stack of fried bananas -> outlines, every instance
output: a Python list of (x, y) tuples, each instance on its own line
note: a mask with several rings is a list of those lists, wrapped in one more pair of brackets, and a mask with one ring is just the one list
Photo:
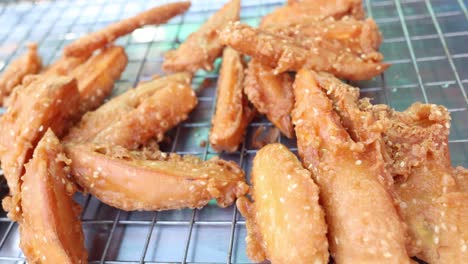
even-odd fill
[[(125, 210), (160, 210), (202, 207), (214, 198), (222, 208), (235, 203), (246, 220), (247, 234), (247, 255), (255, 262), (270, 260), (273, 264), (294, 263), (329, 263), (331, 256), (335, 263), (413, 263), (415, 257), (428, 263), (466, 263), (468, 259), (468, 169), (451, 167), (448, 145), (450, 117), (446, 107), (416, 103), (404, 112), (398, 112), (385, 105), (372, 105), (368, 99), (359, 99), (359, 90), (336, 79), (361, 80), (370, 79), (384, 72), (389, 66), (378, 51), (382, 38), (376, 23), (370, 18), (366, 19), (361, 0), (293, 0), (264, 17), (258, 29), (239, 23), (241, 0), (230, 0), (177, 48), (166, 53), (163, 70), (172, 74), (149, 80), (103, 104), (127, 64), (124, 48), (112, 45), (114, 40), (144, 25), (163, 23), (188, 9), (191, 3), (179, 2), (154, 8), (85, 36), (66, 46), (63, 56), (42, 72), (36, 45), (30, 45), (28, 53), (14, 61), (0, 78), (0, 101), (9, 108), (0, 120), (0, 161), (11, 192), (2, 202), (10, 218), (20, 223), (21, 247), (31, 263), (87, 263), (87, 256), (80, 220), (80, 207), (71, 199), (76, 190), (90, 193), (106, 204)], [(265, 146), (254, 157), (250, 187), (246, 184), (244, 171), (236, 164), (216, 158), (205, 161), (195, 157), (161, 152), (158, 146), (167, 131), (186, 119), (197, 104), (197, 98), (190, 85), (193, 74), (200, 69), (211, 71), (217, 57), (222, 57), (209, 143), (217, 151), (236, 152), (256, 112), (263, 114), (288, 138), (296, 137), (300, 160), (284, 146), (278, 143)]]
[[(359, 99), (359, 90), (344, 83), (339, 78), (356, 81), (372, 78), (384, 72), (389, 66), (378, 51), (382, 38), (376, 23), (370, 18), (366, 19), (361, 0), (292, 0), (263, 18), (258, 29), (236, 22), (229, 23), (218, 34), (221, 43), (227, 45), (224, 51), (218, 85), (216, 109), (209, 141), (215, 150), (234, 151), (241, 141), (252, 112), (258, 111), (263, 114), (288, 138), (296, 136), (301, 164), (289, 150), (280, 144), (270, 144), (259, 150), (253, 162), (250, 196), (238, 198), (237, 207), (246, 219), (247, 235), (247, 255), (255, 262), (269, 260), (273, 263), (328, 263), (331, 256), (335, 263), (413, 263), (415, 257), (428, 263), (466, 263), (468, 259), (468, 169), (451, 167), (448, 145), (450, 117), (446, 108), (437, 105), (416, 103), (404, 112), (396, 111), (385, 105), (372, 105), (368, 99)], [(251, 60), (246, 65), (240, 55), (250, 56)], [(240, 70), (245, 64), (245, 74)], [(244, 102), (246, 98), (253, 106)]]
[(437, 105), (416, 103), (403, 112), (398, 112), (385, 105), (372, 105), (367, 98), (359, 99), (359, 90), (344, 83), (327, 73), (318, 73), (309, 69), (302, 69), (296, 74), (293, 86), (295, 101), (292, 114), (302, 166), (293, 154), (280, 144), (267, 145), (258, 152), (253, 163), (251, 197), (253, 201), (243, 197), (238, 199), (237, 206), (246, 219), (247, 233), (247, 254), (252, 260), (260, 262), (269, 259), (273, 263), (328, 263), (329, 252), (335, 263), (412, 263), (411, 256), (429, 263), (465, 263), (468, 258), (467, 246), (468, 232), (468, 170), (461, 167), (453, 168), (450, 163), (448, 144), (450, 117), (446, 108)]
[[(293, 73), (303, 68), (331, 73), (339, 77), (351, 80), (363, 80), (372, 78), (382, 73), (390, 65), (383, 62), (383, 55), (377, 51), (383, 39), (376, 24), (371, 18), (365, 20), (361, 0), (321, 1), (291, 1), (288, 5), (279, 8), (263, 18), (258, 29), (240, 23), (227, 9), (238, 11), (240, 1), (232, 0), (216, 14), (225, 13), (223, 22), (214, 16), (175, 51), (169, 53), (164, 64), (166, 70), (194, 70), (200, 68), (211, 69), (214, 55), (219, 55), (223, 45), (227, 45), (224, 51), (217, 91), (216, 110), (212, 120), (212, 127), (209, 139), (212, 147), (218, 151), (233, 152), (237, 150), (243, 138), (247, 126), (257, 112), (263, 114), (288, 138), (294, 137), (294, 130), (291, 118), (291, 113), (294, 103), (292, 85), (294, 80)], [(189, 58), (198, 61), (190, 63), (190, 67), (183, 64)], [(246, 64), (242, 55), (249, 55), (252, 59)], [(212, 33), (204, 32), (210, 28)]]
[[(30, 45), (27, 53), (11, 63), (0, 78), (0, 101), (9, 108), (0, 119), (0, 158), (3, 171), (9, 187), (9, 195), (3, 199), (3, 206), (11, 219), (19, 223), (21, 240), (20, 245), (29, 263), (88, 263), (80, 219), (80, 206), (73, 201), (72, 195), (78, 190), (90, 193), (105, 203), (123, 210), (160, 210), (202, 207), (214, 198), (221, 207), (229, 206), (248, 191), (244, 173), (237, 164), (216, 158), (205, 161), (193, 156), (181, 156), (160, 151), (157, 145), (163, 139), (166, 132), (187, 118), (197, 104), (197, 97), (191, 87), (192, 73), (188, 71), (151, 79), (104, 103), (128, 63), (124, 48), (111, 44), (114, 40), (142, 26), (160, 24), (185, 11), (190, 7), (190, 2), (177, 2), (156, 7), (111, 25), (99, 31), (83, 36), (65, 47), (63, 56), (42, 71), (36, 44)], [(223, 25), (230, 21), (221, 14), (213, 19)], [(230, 7), (224, 9), (237, 19), (240, 6), (235, 11)], [(217, 52), (223, 48), (217, 43), (213, 49)], [(206, 30), (213, 31), (210, 26)]]

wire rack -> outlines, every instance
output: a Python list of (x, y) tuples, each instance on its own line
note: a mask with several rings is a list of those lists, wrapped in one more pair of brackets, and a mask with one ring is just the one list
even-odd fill
[[(384, 74), (369, 81), (352, 84), (361, 87), (362, 96), (371, 97), (375, 103), (386, 103), (399, 110), (403, 110), (416, 101), (446, 105), (452, 116), (452, 131), (450, 137), (452, 164), (468, 167), (468, 104), (466, 84), (468, 80), (468, 17), (466, 0), (438, 0), (376, 1), (364, 0), (367, 14), (376, 20), (385, 38), (381, 49), (386, 58), (393, 65)], [(82, 219), (90, 263), (250, 263), (245, 253), (245, 222), (234, 206), (222, 210), (212, 203), (200, 210), (179, 210), (156, 212), (126, 212), (108, 206), (89, 196), (77, 195), (76, 200), (83, 206)], [(39, 42), (41, 55), (46, 64), (60, 56), (62, 47), (81, 35), (98, 29), (110, 23), (166, 1), (122, 0), (89, 0), (69, 1), (2, 1), (0, 7), (0, 70), (23, 51), (28, 41)], [(189, 12), (171, 20), (167, 25), (146, 27), (118, 40), (117, 44), (125, 46), (129, 59), (128, 66), (114, 89), (114, 95), (119, 94), (155, 74), (162, 74), (161, 67), (164, 52), (177, 46), (226, 1), (194, 0)], [(214, 108), (216, 83), (219, 64), (217, 60), (215, 72), (198, 72), (193, 79), (193, 87), (198, 93), (199, 104), (187, 120), (169, 133), (172, 140), (163, 147), (167, 151), (195, 155), (207, 159), (217, 154), (207, 144), (211, 118)], [(3, 211), (0, 215), (0, 263), (25, 263), (24, 258), (19, 247), (18, 225), (7, 219)], [(249, 173), (252, 160), (257, 150), (252, 147), (251, 136), (259, 126), (272, 126), (267, 120), (259, 118), (249, 125), (246, 138), (238, 152), (231, 154), (220, 154), (222, 158), (238, 162)], [(284, 3), (279, 0), (243, 0), (241, 18), (243, 22), (256, 26), (261, 17)], [(280, 136), (279, 141), (295, 152), (296, 142)]]

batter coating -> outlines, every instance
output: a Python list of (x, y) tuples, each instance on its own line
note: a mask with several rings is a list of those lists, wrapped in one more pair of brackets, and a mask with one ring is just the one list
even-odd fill
[(146, 25), (155, 25), (164, 23), (175, 16), (185, 12), (190, 6), (190, 2), (176, 2), (158, 6), (138, 14), (136, 16), (125, 19), (110, 25), (105, 28), (82, 37), (67, 45), (64, 49), (64, 55), (68, 57), (88, 57), (96, 50), (104, 47), (108, 44), (113, 42), (116, 39), (130, 33), (136, 29)]
[(274, 73), (274, 69), (260, 63), (256, 59), (252, 59), (249, 63), (246, 73), (244, 84), (244, 91), (250, 101), (260, 113), (265, 114), (270, 121), (286, 136), (289, 138), (293, 137), (294, 133), (290, 115), (294, 102), (294, 97), (292, 87), (293, 79), (288, 73), (276, 74)]
[(29, 263), (87, 263), (88, 255), (84, 243), (84, 237), (79, 217), (81, 209), (74, 201), (72, 196), (75, 191), (75, 187), (68, 177), (70, 159), (66, 158), (62, 146), (50, 128), (44, 135), (35, 148), (33, 158), (25, 165), (26, 169), (21, 189), (21, 202), (23, 210), (22, 217), (19, 222), (20, 238), (20, 246)]
[(182, 157), (176, 154), (168, 154), (157, 151), (130, 151), (119, 146), (88, 144), (74, 145), (67, 145), (66, 151), (72, 161), (71, 168), (71, 173), (80, 186), (106, 204), (128, 211), (135, 210), (163, 210), (187, 208), (199, 208), (204, 206), (212, 199), (216, 199), (219, 206), (224, 207), (231, 205), (237, 197), (245, 194), (248, 190), (243, 171), (234, 163), (215, 158), (205, 161), (193, 156), (186, 156)]
[(114, 98), (94, 111), (86, 113), (79, 123), (74, 127), (70, 131), (64, 139), (65, 144), (76, 144), (89, 142), (104, 143), (114, 145), (118, 145), (130, 149), (135, 149), (149, 140), (155, 137), (158, 141), (162, 140), (164, 133), (186, 118), (188, 114), (196, 105), (197, 99), (190, 85), (191, 75), (186, 73), (180, 73), (169, 76), (159, 78), (140, 84), (135, 89), (131, 89), (119, 96)]
[(21, 212), (19, 201), (21, 181), (20, 179), (24, 172), (24, 165), (31, 157), (34, 149), (44, 133), (50, 128), (58, 135), (62, 135), (70, 125), (69, 120), (75, 116), (79, 103), (79, 94), (75, 80), (68, 77), (57, 77), (47, 78), (33, 77), (28, 80), (28, 85), (22, 85), (17, 88), (12, 96), (10, 106), (7, 111), (0, 119), (0, 153), (1, 165), (10, 190), (9, 196), (5, 197), (3, 201), (3, 206), (11, 219), (16, 220)]
[[(298, 141), (299, 152), (304, 164), (311, 172), (320, 189), (320, 198), (325, 211), (326, 218), (329, 229), (328, 238), (331, 253), (336, 263), (347, 263), (350, 259), (357, 263), (411, 263), (405, 247), (406, 236), (403, 224), (399, 216), (389, 184), (390, 177), (385, 169), (381, 137), (384, 126), (375, 120), (371, 114), (359, 111), (357, 105), (348, 103), (347, 98), (352, 97), (357, 91), (344, 84), (337, 86), (325, 86), (320, 78), (335, 78), (330, 76), (318, 74), (305, 69), (298, 72), (294, 85), (294, 90), (296, 101), (292, 116)], [(334, 104), (349, 107), (347, 112), (355, 114), (347, 116), (350, 123), (343, 122), (340, 113), (335, 111), (331, 100), (326, 95), (331, 93), (342, 94), (342, 98)], [(364, 125), (366, 129), (359, 130), (357, 124)]]
[(352, 80), (366, 80), (382, 73), (390, 65), (380, 62), (381, 57), (367, 57), (363, 58), (348, 50), (338, 42), (334, 42), (323, 39), (308, 39), (307, 43), (302, 40), (298, 41), (289, 37), (271, 33), (263, 30), (255, 29), (249, 26), (238, 23), (230, 23), (221, 31), (220, 36), (222, 42), (232, 47), (242, 53), (253, 57), (263, 64), (275, 68), (276, 74), (288, 71), (297, 71), (302, 68), (312, 69), (318, 71), (323, 71), (331, 73), (337, 77)]
[(20, 85), (24, 77), (31, 74), (35, 74), (39, 72), (42, 66), (42, 61), (37, 51), (37, 43), (33, 43), (28, 45), (28, 51), (24, 54), (15, 60), (10, 63), (0, 76), (0, 105), (6, 105), (6, 100), (11, 93), (17, 85)]
[(319, 189), (312, 179), (310, 172), (303, 168), (297, 157), (282, 145), (277, 143), (268, 145), (259, 150), (254, 159), (251, 179), (253, 187), (251, 194), (254, 202), (250, 202), (246, 197), (238, 198), (237, 207), (246, 219), (247, 233), (247, 254), (252, 261), (261, 262), (268, 259), (273, 263), (318, 263), (327, 264), (329, 260), (327, 236), (326, 238), (327, 228), (324, 217), (324, 213), (319, 204)]
[(254, 115), (253, 109), (250, 108), (246, 99), (243, 94), (244, 64), (241, 54), (230, 48), (226, 47), (223, 53), (223, 60), (220, 72), (220, 76), (217, 88), (217, 95), (216, 110), (212, 120), (212, 127), (210, 133), (210, 142), (213, 148), (218, 151), (223, 151), (232, 152), (236, 151), (244, 136), (248, 125)]
[(165, 54), (165, 60), (163, 64), (163, 70), (167, 72), (178, 72), (183, 71), (194, 72), (200, 69), (204, 69), (210, 72), (213, 68), (213, 63), (215, 59), (221, 56), (224, 46), (219, 40), (218, 31), (230, 22), (239, 20), (240, 6), (240, 0), (231, 0), (224, 5), (221, 9), (214, 14), (196, 31), (188, 36), (188, 38), (175, 50), (170, 51)]
[(104, 100), (111, 92), (114, 85), (114, 82), (118, 80), (127, 65), (128, 59), (123, 47), (117, 46), (111, 46), (104, 49), (99, 53), (88, 59), (85, 63), (81, 64), (71, 71), (68, 76), (74, 77), (78, 82), (78, 87), (80, 94), (80, 106), (78, 111), (81, 115), (96, 108), (102, 104)]

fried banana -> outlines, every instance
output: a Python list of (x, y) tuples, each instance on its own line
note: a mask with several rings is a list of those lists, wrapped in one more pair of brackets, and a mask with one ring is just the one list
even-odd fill
[(78, 124), (71, 128), (69, 133), (65, 136), (64, 141), (66, 144), (71, 143), (78, 144), (92, 141), (100, 132), (104, 130), (112, 124), (118, 122), (122, 116), (134, 109), (143, 102), (143, 100), (151, 96), (157, 91), (165, 87), (172, 82), (184, 85), (190, 83), (191, 75), (186, 73), (179, 73), (155, 79), (144, 83), (140, 83), (135, 89), (131, 89), (107, 102), (94, 111), (86, 113)]
[(153, 8), (138, 14), (136, 16), (128, 18), (110, 25), (105, 28), (82, 37), (67, 45), (64, 49), (64, 55), (68, 57), (86, 57), (91, 55), (96, 50), (104, 47), (118, 38), (130, 33), (136, 29), (148, 25), (155, 25), (164, 23), (175, 16), (185, 12), (191, 5), (188, 1), (186, 2), (179, 2), (171, 3), (159, 6)]
[(111, 92), (115, 81), (119, 79), (127, 64), (128, 60), (127, 56), (123, 47), (117, 46), (111, 46), (104, 49), (99, 53), (90, 58), (84, 63), (78, 66), (70, 72), (69, 76), (76, 78), (78, 82), (78, 87), (81, 99), (80, 106), (78, 112), (83, 114), (96, 108), (101, 105), (104, 100)]
[(380, 119), (388, 123), (389, 127), (384, 133), (385, 147), (390, 158), (389, 169), (395, 178), (395, 188), (399, 201), (401, 213), (408, 227), (411, 240), (409, 247), (410, 254), (429, 263), (464, 263), (468, 258), (468, 195), (466, 191), (467, 171), (461, 167), (454, 169), (451, 165), (448, 142), (450, 123), (450, 116), (448, 110), (442, 106), (416, 103), (402, 113), (381, 105), (373, 106), (373, 110)]
[(297, 157), (284, 146), (278, 143), (268, 145), (259, 150), (254, 159), (251, 179), (253, 187), (251, 191), (254, 204), (244, 197), (237, 200), (237, 207), (246, 219), (247, 233), (247, 254), (254, 262), (261, 262), (268, 258), (272, 263), (328, 263), (329, 258), (327, 236), (326, 238), (327, 228), (324, 217), (324, 213), (319, 204), (319, 189), (312, 179), (310, 172), (303, 168)]
[[(265, 30), (289, 37), (293, 38), (297, 41), (307, 43), (311, 39), (322, 38), (331, 41), (337, 41), (350, 52), (354, 53), (362, 58), (372, 58), (375, 60), (382, 60), (382, 55), (377, 51), (382, 39), (381, 35), (375, 22), (371, 19), (364, 21), (360, 21), (350, 18), (340, 20), (336, 20), (332, 18), (322, 20), (312, 17), (310, 19), (304, 20), (297, 24), (286, 24), (267, 26)], [(292, 79), (288, 73), (275, 74), (274, 70), (267, 66), (260, 63), (254, 58), (249, 64), (246, 75), (245, 88), (245, 92), (250, 100), (259, 111), (267, 116), (269, 120), (285, 134), (289, 138), (293, 136), (293, 127), (290, 118), (290, 114), (294, 101), (292, 89)]]
[(338, 77), (353, 80), (364, 80), (369, 79), (383, 72), (389, 65), (378, 60), (374, 57), (367, 57), (363, 58), (354, 53), (347, 50), (343, 45), (338, 42), (334, 42), (321, 38), (310, 39), (306, 42), (302, 41), (299, 42), (292, 38), (269, 32), (238, 23), (230, 23), (221, 31), (220, 36), (221, 42), (230, 46), (242, 53), (253, 57), (263, 64), (275, 68), (274, 72), (276, 74), (288, 71), (297, 71), (302, 68), (312, 69), (318, 71), (323, 71), (331, 73)]
[(243, 94), (244, 64), (242, 55), (227, 46), (223, 53), (223, 57), (217, 89), (216, 111), (212, 119), (212, 126), (209, 137), (212, 147), (217, 151), (223, 151), (232, 152), (236, 151), (244, 136), (248, 125), (254, 115), (253, 109), (250, 108), (246, 99)]
[(25, 166), (25, 172), (21, 189), (21, 202), (23, 210), (22, 218), (19, 222), (20, 238), (20, 246), (29, 263), (87, 263), (87, 252), (84, 245), (84, 237), (79, 216), (81, 209), (78, 204), (74, 202), (72, 196), (75, 191), (74, 185), (69, 181), (68, 174), (69, 170), (68, 166), (70, 162), (65, 155), (59, 141), (49, 128), (34, 150), (33, 158)]
[(256, 59), (252, 59), (249, 63), (246, 72), (244, 84), (244, 91), (250, 101), (260, 113), (265, 114), (270, 121), (286, 136), (289, 138), (293, 137), (294, 133), (290, 115), (294, 102), (293, 88), (292, 90), (293, 78), (287, 73), (275, 74), (273, 69), (260, 63)]
[(121, 146), (130, 149), (134, 149), (156, 136), (157, 140), (161, 141), (165, 132), (187, 118), (188, 113), (196, 106), (197, 99), (190, 85), (191, 76), (187, 73), (180, 73), (160, 78), (141, 84), (136, 89), (131, 89), (123, 94), (111, 100), (93, 112), (88, 112), (75, 127), (72, 128), (69, 133), (64, 139), (65, 144), (73, 144), (90, 142), (103, 143)]
[[(351, 260), (356, 263), (411, 263), (405, 246), (406, 235), (403, 224), (398, 214), (388, 182), (391, 178), (385, 168), (381, 136), (384, 126), (375, 120), (372, 114), (359, 110), (357, 104), (348, 104), (348, 99), (356, 96), (357, 90), (337, 81), (334, 86), (326, 86), (316, 73), (304, 69), (298, 72), (294, 85), (294, 93), (296, 100), (292, 116), (298, 142), (299, 153), (305, 165), (311, 172), (320, 189), (320, 199), (324, 208), (329, 229), (328, 238), (331, 253), (336, 263), (346, 263)], [(326, 95), (332, 93), (337, 95), (335, 105), (344, 105), (348, 115), (344, 117), (351, 123), (343, 122)], [(365, 130), (354, 129), (365, 124)], [(321, 78), (334, 78), (329, 75)]]
[(363, 21), (351, 18), (347, 18), (336, 20), (333, 17), (325, 19), (319, 19), (313, 18), (301, 21), (300, 23), (274, 25), (263, 28), (266, 30), (275, 33), (291, 37), (300, 42), (302, 38), (305, 43), (310, 39), (322, 38), (331, 41), (337, 41), (350, 52), (356, 53), (365, 58), (365, 56), (379, 56), (374, 60), (381, 60), (381, 54), (376, 54), (382, 41), (382, 36), (377, 25), (373, 19), (369, 18)]
[(163, 70), (167, 72), (172, 72), (185, 71), (194, 72), (201, 68), (210, 71), (213, 69), (213, 61), (222, 54), (224, 45), (220, 43), (218, 33), (222, 28), (230, 22), (239, 20), (240, 6), (240, 0), (230, 0), (217, 12), (208, 19), (197, 31), (193, 33), (175, 50), (170, 51), (166, 53), (163, 65)]
[(12, 92), (17, 85), (20, 85), (24, 77), (31, 74), (35, 74), (39, 72), (41, 68), (42, 62), (40, 57), (37, 51), (37, 44), (33, 43), (28, 45), (28, 51), (24, 54), (12, 62), (3, 72), (0, 76), (0, 105), (5, 105), (5, 100)]
[(72, 160), (71, 173), (79, 185), (106, 204), (125, 210), (162, 210), (187, 208), (199, 208), (205, 205), (212, 199), (216, 199), (219, 206), (225, 207), (233, 203), (237, 197), (245, 194), (248, 190), (243, 171), (233, 162), (228, 162), (215, 158), (205, 161), (193, 156), (186, 156), (182, 157), (175, 154), (169, 154), (158, 152), (130, 151), (119, 146), (87, 144), (74, 145), (67, 145), (67, 153)]
[(89, 57), (67, 57), (63, 56), (57, 60), (52, 64), (43, 72), (41, 74), (42, 76), (46, 76), (47, 77), (57, 75), (62, 76), (66, 76), (69, 74), (76, 68), (87, 61)]
[(263, 27), (270, 25), (290, 23), (300, 23), (303, 21), (312, 17), (320, 19), (328, 17), (333, 17), (337, 19), (347, 16), (353, 17), (357, 19), (363, 19), (365, 16), (361, 0), (306, 0), (302, 1), (289, 1), (287, 5), (276, 9), (262, 19), (260, 26)]
[(20, 190), (20, 179), (24, 172), (24, 164), (30, 159), (35, 146), (49, 127), (58, 135), (62, 135), (65, 131), (69, 124), (67, 121), (74, 116), (79, 104), (79, 95), (75, 79), (67, 77), (55, 77), (51, 78), (34, 78), (29, 81), (28, 85), (21, 85), (13, 93), (10, 106), (7, 111), (0, 119), (0, 153), (1, 165), (10, 190), (10, 195), (3, 200), (4, 209), (9, 212), (9, 218), (16, 219), (21, 210), (18, 203)]

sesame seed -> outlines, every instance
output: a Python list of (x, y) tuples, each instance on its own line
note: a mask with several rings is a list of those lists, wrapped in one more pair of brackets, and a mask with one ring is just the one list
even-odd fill
[(285, 199), (282, 197), (281, 196), (279, 200), (281, 201), (279, 202), (284, 204), (285, 203)]
[(386, 252), (386, 254), (385, 252), (383, 256), (386, 258), (388, 258), (392, 257), (392, 254), (388, 252)]
[(434, 238), (434, 242), (437, 246), (439, 243), (439, 237), (437, 236), (435, 237)]
[(360, 160), (358, 160), (354, 163), (357, 165), (361, 165), (362, 163), (362, 161)]
[(466, 252), (467, 250), (467, 245), (465, 244), (461, 246), (461, 250), (462, 252)]
[(403, 168), (405, 165), (405, 161), (401, 161), (400, 166), (401, 167)]

